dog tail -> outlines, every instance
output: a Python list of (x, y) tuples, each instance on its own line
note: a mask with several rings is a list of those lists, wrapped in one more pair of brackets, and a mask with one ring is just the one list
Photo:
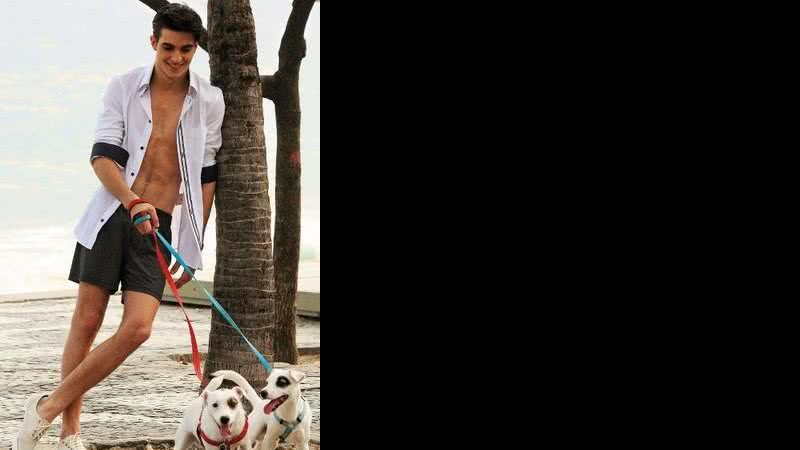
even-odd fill
[(255, 390), (246, 379), (236, 372), (229, 370), (221, 370), (212, 374), (215, 380), (219, 380), (220, 385), (223, 380), (228, 380), (233, 382), (245, 390), (245, 393), (249, 401), (255, 406), (261, 399), (260, 395)]
[(219, 389), (223, 382), (224, 382), (224, 378), (212, 378), (209, 382), (204, 391), (202, 395), (207, 392), (212, 392)]

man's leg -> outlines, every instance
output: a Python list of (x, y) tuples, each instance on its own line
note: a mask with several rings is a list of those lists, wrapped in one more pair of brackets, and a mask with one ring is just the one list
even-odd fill
[(51, 422), (90, 389), (98, 384), (112, 373), (137, 349), (149, 338), (154, 320), (160, 304), (158, 300), (147, 294), (129, 291), (126, 296), (126, 301), (122, 321), (117, 332), (91, 352), (64, 380), (61, 385), (47, 398), (39, 404), (39, 416)]
[[(86, 358), (102, 325), (109, 299), (109, 294), (106, 289), (93, 284), (82, 282), (79, 288), (78, 299), (67, 340), (65, 344), (62, 362), (62, 381)], [(64, 410), (62, 418), (61, 439), (80, 432), (80, 416), (83, 398), (82, 395)]]

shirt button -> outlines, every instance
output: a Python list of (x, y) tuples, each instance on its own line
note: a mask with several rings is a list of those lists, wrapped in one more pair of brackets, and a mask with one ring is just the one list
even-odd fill
[(142, 146), (139, 148), (142, 150), (144, 150), (144, 147)]
[(131, 174), (131, 176), (134, 176), (135, 175), (133, 171)]
[(104, 219), (100, 219), (101, 223), (104, 222)]

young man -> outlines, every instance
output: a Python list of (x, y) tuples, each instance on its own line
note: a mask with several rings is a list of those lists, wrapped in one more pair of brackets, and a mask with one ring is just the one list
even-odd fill
[[(75, 229), (78, 240), (69, 279), (79, 284), (78, 298), (62, 360), (62, 383), (53, 393), (33, 395), (27, 402), (22, 426), (13, 444), (14, 450), (32, 450), (55, 418), (62, 414), (63, 420), (59, 449), (84, 450), (80, 437), (80, 417), (83, 395), (113, 372), (149, 337), (165, 284), (165, 278), (159, 268), (151, 233), (154, 226), (168, 239), (172, 238), (172, 214), (177, 204), (182, 205), (179, 226), (175, 226), (177, 245), (188, 265), (201, 269), (203, 235), (210, 213), (216, 186), (216, 154), (220, 147), (224, 105), (222, 92), (189, 70), (203, 28), (200, 17), (186, 5), (171, 4), (159, 10), (154, 20), (151, 44), (156, 53), (155, 64), (114, 78), (106, 90), (90, 161), (101, 184)], [(89, 352), (102, 323), (110, 296), (122, 283), (124, 314), (116, 334)], [(151, 214), (152, 220), (136, 226), (132, 220), (141, 213)], [(190, 275), (185, 272), (178, 282), (179, 287), (189, 281)], [(180, 266), (176, 263), (171, 272), (175, 274)], [(166, 258), (169, 253), (161, 246)]]

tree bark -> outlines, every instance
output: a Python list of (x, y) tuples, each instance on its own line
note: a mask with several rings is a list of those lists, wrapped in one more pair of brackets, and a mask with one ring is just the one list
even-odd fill
[(293, 7), (281, 44), (279, 56), (279, 69), (268, 89), (262, 87), (262, 93), (270, 92), (275, 105), (277, 126), (276, 191), (275, 260), (275, 281), (277, 290), (275, 303), (276, 323), (274, 338), (276, 360), (296, 364), (299, 357), (296, 341), (296, 300), (300, 250), (301, 222), (301, 159), (300, 148), (301, 113), (299, 89), (299, 75), (301, 63), (306, 54), (304, 31), (315, 0), (294, 0)]
[(264, 98), (274, 101), (274, 94), (276, 89), (277, 89), (275, 80), (275, 76), (262, 76), (261, 78), (262, 94)]
[[(215, 295), (253, 343), (271, 362), (274, 358), (275, 295), (271, 229), (271, 210), (269, 197), (262, 93), (257, 64), (257, 48), (254, 20), (249, 0), (208, 0), (208, 24), (211, 83), (224, 91), (226, 113), (222, 129), (223, 145), (217, 157), (219, 172), (216, 197), (217, 213), (217, 262), (214, 284)], [(262, 385), (267, 374), (236, 332), (214, 310), (209, 341), (209, 352), (205, 367), (205, 376), (219, 369), (235, 370), (255, 385)]]

